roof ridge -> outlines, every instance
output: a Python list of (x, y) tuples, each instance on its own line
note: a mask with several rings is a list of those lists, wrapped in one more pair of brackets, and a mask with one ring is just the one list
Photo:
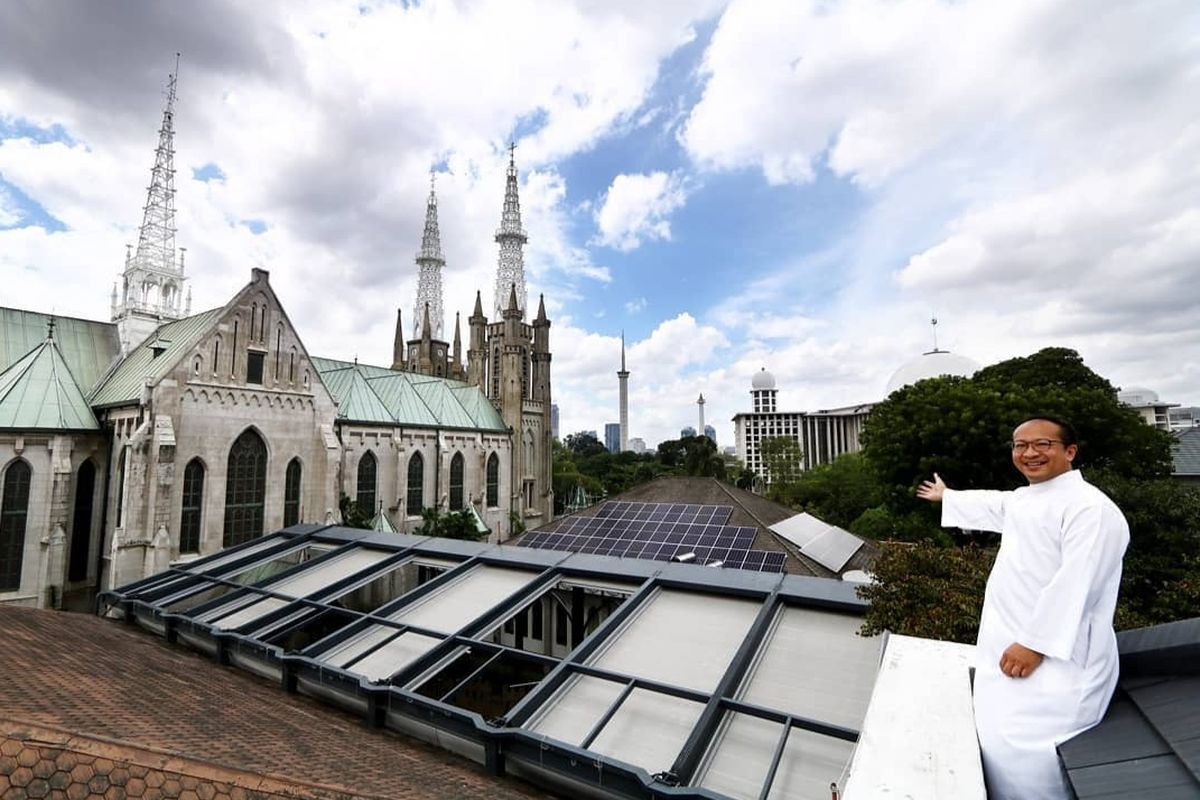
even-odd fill
[(15, 387), (20, 384), (23, 377), (36, 361), (38, 352), (46, 345), (44, 339), (39, 345), (35, 346), (6, 369), (0, 372), (0, 378), (16, 370), (14, 377), (5, 384), (0, 383), (0, 402), (4, 401)]

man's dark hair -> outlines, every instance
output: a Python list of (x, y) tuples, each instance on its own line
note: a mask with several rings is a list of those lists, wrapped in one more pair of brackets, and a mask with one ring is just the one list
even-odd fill
[(1073, 424), (1067, 420), (1056, 416), (1043, 414), (1039, 414), (1026, 417), (1019, 422), (1016, 427), (1032, 421), (1044, 421), (1052, 423), (1060, 428), (1060, 434), (1064, 448), (1065, 447), (1078, 444), (1078, 434)]

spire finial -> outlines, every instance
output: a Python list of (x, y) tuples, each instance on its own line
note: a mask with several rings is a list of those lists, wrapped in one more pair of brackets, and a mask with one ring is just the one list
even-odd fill
[(446, 263), (440, 245), (440, 233), (437, 212), (436, 185), (436, 169), (430, 165), (430, 189), (420, 250), (415, 259), (419, 271), (418, 288), (413, 317), (414, 337), (423, 336), (422, 327), (424, 323), (422, 313), (423, 308), (433, 326), (430, 337), (441, 340), (443, 335), (444, 321), (441, 272)]
[(515, 152), (516, 144), (514, 139), (510, 139), (510, 143), (508, 148), (510, 152), (510, 166), (515, 166)]
[(494, 297), (494, 312), (497, 318), (503, 318), (506, 308), (509, 291), (515, 289), (521, 319), (525, 319), (526, 305), (526, 292), (524, 272), (523, 247), (528, 238), (522, 226), (518, 190), (518, 175), (515, 163), (515, 140), (509, 144), (510, 158), (507, 174), (501, 224), (495, 235), (495, 241), (500, 246)]

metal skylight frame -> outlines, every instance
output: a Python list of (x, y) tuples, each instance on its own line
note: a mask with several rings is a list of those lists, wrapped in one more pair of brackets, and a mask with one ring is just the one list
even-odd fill
[[(767, 778), (774, 776), (786, 751), (789, 730), (798, 729), (851, 742), (857, 739), (857, 730), (745, 702), (737, 694), (785, 605), (861, 614), (865, 604), (854, 595), (853, 587), (834, 581), (776, 574), (710, 570), (694, 566), (509, 547), (309, 525), (299, 526), (205, 559), (199, 559), (102, 596), (108, 608), (172, 641), (179, 639), (217, 659), (278, 680), (285, 691), (302, 691), (364, 715), (369, 725), (384, 726), (432, 740), (484, 763), (496, 775), (511, 769), (560, 788), (574, 784), (598, 786), (628, 797), (723, 797), (698, 785), (700, 770), (731, 714), (743, 714), (782, 725)], [(755, 599), (760, 605), (747, 632), (711, 693), (599, 667), (591, 661), (663, 590)], [(619, 682), (619, 694), (601, 713), (583, 742), (591, 745), (636, 692), (696, 701), (701, 710), (673, 762), (657, 774), (581, 746), (552, 739), (525, 726), (578, 675)], [(641, 585), (561, 661), (486, 639), (503, 621), (565, 580), (585, 584), (590, 576), (600, 584), (617, 580)], [(416, 691), (426, 679), (439, 673), (466, 649), (489, 656), (457, 684), (459, 688), (505, 657), (543, 663), (545, 676), (499, 718), (489, 719), (449, 702), (457, 688), (433, 698)], [(529, 580), (454, 632), (434, 631), (388, 619), (399, 610), (414, 607), (482, 565), (528, 571)], [(373, 624), (439, 640), (388, 678), (374, 681), (321, 660), (321, 656)], [(331, 602), (399, 567), (424, 557), (455, 561), (458, 565), (367, 613), (339, 608)], [(391, 551), (391, 555), (306, 597), (294, 598), (271, 592), (269, 585), (360, 547)], [(265, 597), (287, 599), (287, 604), (240, 628), (222, 630), (197, 617), (238, 597), (250, 601)], [(227, 579), (304, 545), (332, 546), (329, 552), (248, 587)], [(213, 586), (228, 586), (230, 593), (177, 614), (159, 605), (181, 594)], [(319, 633), (322, 618), (331, 621), (331, 632), (291, 653), (278, 643), (290, 632), (312, 624)], [(397, 640), (391, 636), (357, 658)]]

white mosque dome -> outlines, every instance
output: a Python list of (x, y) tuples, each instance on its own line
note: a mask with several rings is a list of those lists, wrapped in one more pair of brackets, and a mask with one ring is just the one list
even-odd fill
[(1118, 393), (1118, 401), (1126, 405), (1136, 407), (1158, 404), (1160, 400), (1158, 393), (1148, 388), (1135, 386), (1131, 386), (1124, 389)]
[(979, 370), (980, 365), (969, 358), (942, 350), (933, 350), (911, 360), (902, 365), (893, 373), (886, 386), (886, 394), (890, 394), (896, 390), (924, 379), (945, 376), (954, 376), (969, 377)]
[(752, 390), (770, 390), (776, 388), (776, 382), (774, 376), (763, 367), (759, 373), (755, 374), (752, 380)]

